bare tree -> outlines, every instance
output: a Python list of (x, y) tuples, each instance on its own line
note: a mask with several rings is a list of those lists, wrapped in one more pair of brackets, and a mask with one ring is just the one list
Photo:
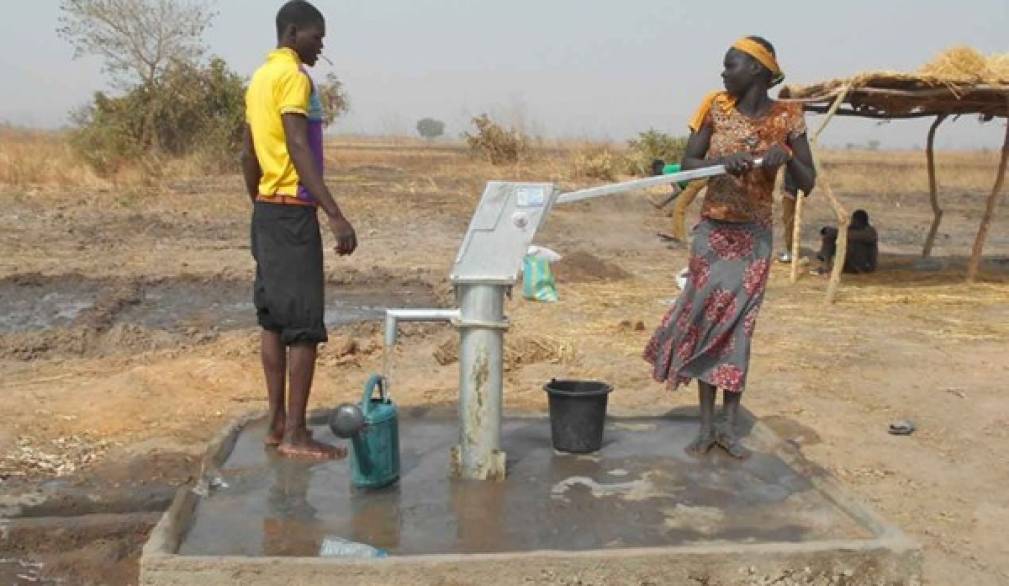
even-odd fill
[(146, 90), (151, 98), (147, 101), (141, 141), (155, 151), (161, 150), (157, 134), (154, 130), (156, 113), (158, 109), (156, 84), (168, 66), (174, 63), (196, 64), (207, 49), (202, 37), (216, 13), (213, 9), (213, 1), (171, 0), (63, 0), (57, 33), (75, 48), (75, 58), (87, 54), (100, 56), (104, 61), (104, 69), (118, 86), (125, 89), (138, 84)]
[(317, 91), (323, 106), (323, 121), (325, 126), (329, 126), (339, 117), (349, 111), (350, 107), (350, 101), (342, 82), (335, 73), (330, 72), (326, 76), (325, 80), (322, 84), (317, 84)]
[(96, 55), (104, 59), (104, 68), (118, 84), (129, 86), (136, 82), (151, 86), (171, 61), (195, 62), (202, 56), (206, 48), (202, 36), (216, 14), (212, 2), (173, 0), (63, 0), (57, 32), (75, 48), (75, 58), (87, 54)]

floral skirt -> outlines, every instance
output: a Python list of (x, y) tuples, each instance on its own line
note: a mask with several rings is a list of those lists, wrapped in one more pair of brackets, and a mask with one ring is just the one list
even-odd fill
[(703, 219), (694, 229), (689, 264), (689, 275), (686, 286), (646, 346), (643, 357), (653, 365), (652, 377), (659, 382), (667, 382), (672, 390), (694, 378), (731, 392), (742, 392), (745, 386), (750, 358), (750, 346), (770, 270), (772, 247), (771, 226), (755, 223), (732, 223)]

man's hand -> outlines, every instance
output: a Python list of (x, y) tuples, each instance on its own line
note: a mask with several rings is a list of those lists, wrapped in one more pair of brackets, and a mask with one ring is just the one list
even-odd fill
[(345, 217), (329, 217), (329, 226), (332, 233), (337, 242), (335, 250), (339, 255), (343, 256), (352, 254), (355, 250), (357, 246), (356, 232), (351, 224)]
[(722, 159), (722, 163), (729, 174), (737, 176), (744, 174), (753, 168), (754, 164), (754, 159), (752, 155), (744, 152), (740, 152), (727, 156)]
[(762, 167), (767, 170), (772, 171), (787, 163), (791, 160), (792, 156), (791, 152), (780, 144), (775, 144), (766, 152), (763, 158)]

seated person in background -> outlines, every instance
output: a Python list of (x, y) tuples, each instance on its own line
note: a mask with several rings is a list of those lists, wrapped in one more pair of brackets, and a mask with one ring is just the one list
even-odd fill
[[(876, 271), (878, 260), (878, 235), (876, 229), (870, 225), (868, 213), (864, 210), (858, 209), (852, 215), (848, 231), (848, 242), (843, 269), (844, 273), (870, 273)], [(822, 274), (831, 270), (836, 252), (837, 228), (828, 226), (821, 229), (822, 243), (821, 250), (817, 257), (823, 264), (816, 272)]]

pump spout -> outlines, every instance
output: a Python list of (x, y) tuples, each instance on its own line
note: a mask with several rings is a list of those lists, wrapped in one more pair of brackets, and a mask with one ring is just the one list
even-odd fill
[(429, 322), (440, 321), (457, 322), (461, 314), (460, 309), (386, 309), (384, 336), (384, 343), (387, 348), (391, 348), (395, 345), (398, 334), (398, 323), (402, 321), (413, 322)]

